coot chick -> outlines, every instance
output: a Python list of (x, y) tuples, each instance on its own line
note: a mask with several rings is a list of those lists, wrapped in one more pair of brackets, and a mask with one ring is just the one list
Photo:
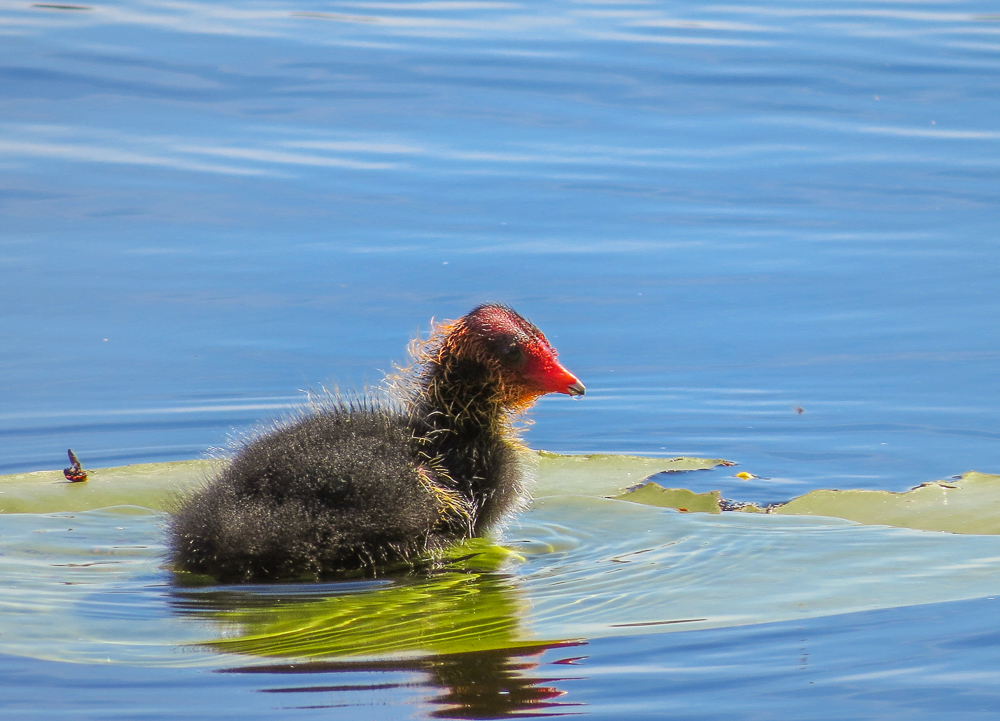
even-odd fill
[(328, 399), (312, 411), (244, 444), (228, 466), (202, 489), (182, 501), (169, 526), (172, 562), (177, 569), (211, 576), (222, 582), (250, 582), (332, 577), (348, 572), (376, 573), (385, 568), (425, 559), (460, 540), (485, 532), (526, 499), (520, 458), (523, 449), (513, 424), (542, 394), (584, 395), (585, 386), (556, 360), (556, 353), (539, 329), (507, 306), (486, 303), (457, 321), (433, 327), (430, 338), (410, 344), (411, 366), (392, 379), (393, 401)]

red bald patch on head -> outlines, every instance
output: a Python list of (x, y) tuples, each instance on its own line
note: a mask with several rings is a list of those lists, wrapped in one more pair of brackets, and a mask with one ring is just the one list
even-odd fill
[(501, 304), (485, 304), (473, 309), (464, 319), (466, 327), (480, 336), (486, 338), (497, 338), (503, 336), (509, 336), (518, 342), (523, 343), (538, 339), (551, 350), (547, 340), (538, 328), (512, 309)]

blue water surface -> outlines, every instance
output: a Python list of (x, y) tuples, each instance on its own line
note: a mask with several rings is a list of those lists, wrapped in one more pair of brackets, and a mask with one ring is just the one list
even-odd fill
[(410, 661), (238, 667), (207, 673), (188, 668), (175, 669), (69, 665), (0, 655), (0, 672), (5, 680), (5, 714), (17, 719), (53, 718), (154, 720), (178, 718), (313, 719), (507, 718), (579, 715), (589, 719), (677, 719), (761, 721), (773, 719), (914, 719), (993, 719), (1000, 699), (1000, 637), (996, 599), (908, 607), (757, 626), (623, 638), (606, 638), (579, 645), (439, 657), (431, 661)]
[[(91, 467), (198, 457), (233, 432), (283, 413), (309, 389), (375, 387), (431, 318), (456, 318), (481, 301), (506, 301), (538, 324), (589, 388), (585, 399), (545, 398), (536, 409), (529, 441), (547, 450), (726, 457), (760, 478), (743, 482), (726, 469), (691, 477), (690, 486), (756, 502), (780, 501), (818, 487), (901, 489), (971, 469), (1000, 473), (1000, 310), (997, 199), (1000, 194), (1000, 16), (994, 3), (764, 0), (756, 4), (697, 4), (655, 0), (342, 2), (313, 0), (209, 3), (147, 0), (65, 5), (2, 0), (0, 13), (0, 474), (64, 466), (69, 446)], [(798, 626), (755, 627), (593, 642), (589, 651), (545, 651), (545, 677), (567, 672), (573, 712), (616, 718), (955, 718), (994, 705), (995, 641), (960, 645), (980, 626), (989, 640), (996, 617), (986, 600), (955, 608), (969, 626), (942, 624), (954, 607), (900, 609), (885, 616), (837, 617), (809, 622), (838, 670), (856, 667), (869, 646), (879, 660), (856, 681), (830, 681), (800, 706), (757, 707), (710, 692), (722, 686), (754, 696), (746, 665), (764, 658), (764, 691), (803, 681), (816, 667), (799, 670)], [(11, 709), (48, 715), (63, 689), (66, 710), (108, 719), (107, 707), (84, 705), (92, 689), (126, 683), (120, 675), (96, 682), (97, 668), (11, 658), (0, 663)], [(210, 706), (218, 686), (259, 683), (236, 675), (135, 669), (137, 688), (204, 688)], [(950, 651), (931, 692), (907, 654), (876, 651), (905, 645)], [(635, 666), (663, 669), (649, 700), (621, 685)], [(437, 713), (418, 692), (394, 691), (400, 717)], [(736, 648), (732, 661), (712, 666), (703, 654), (721, 645)], [(702, 695), (678, 692), (668, 679), (685, 677), (705, 686)], [(592, 664), (547, 666), (561, 654), (593, 656)], [(363, 718), (375, 718), (379, 696), (365, 691)], [(284, 700), (263, 708), (253, 693), (246, 704), (276, 718)], [(289, 706), (323, 705), (308, 693)]]

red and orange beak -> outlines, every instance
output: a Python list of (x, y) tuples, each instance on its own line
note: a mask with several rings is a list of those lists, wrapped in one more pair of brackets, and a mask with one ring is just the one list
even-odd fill
[(581, 396), (585, 394), (586, 389), (583, 383), (560, 364), (556, 362), (556, 371), (558, 375), (551, 392), (556, 392), (572, 396)]
[(559, 393), (571, 396), (581, 396), (585, 394), (586, 388), (579, 379), (553, 358), (550, 358), (531, 374), (539, 390), (543, 393)]

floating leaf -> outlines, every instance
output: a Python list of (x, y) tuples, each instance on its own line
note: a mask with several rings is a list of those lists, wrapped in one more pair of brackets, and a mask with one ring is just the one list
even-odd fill
[[(141, 464), (88, 471), (88, 483), (70, 484), (61, 471), (46, 471), (0, 476), (0, 513), (41, 513), (90, 510), (120, 505), (133, 505), (155, 510), (170, 510), (179, 494), (205, 483), (225, 461), (196, 460), (153, 464)], [(653, 473), (708, 469), (729, 461), (689, 458), (664, 459), (608, 455), (580, 455), (566, 456), (543, 452), (529, 454), (531, 460), (537, 459), (537, 495), (579, 494), (584, 495), (609, 495), (635, 484)]]
[(720, 491), (712, 491), (699, 494), (686, 489), (665, 488), (654, 482), (648, 482), (639, 487), (614, 497), (619, 500), (625, 500), (652, 506), (672, 508), (686, 512), (692, 512), (721, 513), (722, 509), (720, 505)]
[(871, 525), (887, 525), (921, 530), (971, 534), (1000, 534), (1000, 476), (969, 471), (956, 481), (940, 481), (927, 483), (902, 493), (871, 490), (814, 490), (789, 502), (763, 509), (752, 504), (744, 504), (721, 499), (718, 491), (696, 494), (685, 489), (667, 489), (652, 481), (614, 497), (620, 500), (687, 511), (718, 513), (722, 510), (804, 516), (820, 516), (845, 519)]
[[(961, 533), (1000, 534), (1000, 476), (969, 472), (956, 481), (927, 483), (904, 493), (863, 490), (816, 490), (786, 503), (765, 510), (774, 514), (827, 516), (865, 523)], [(180, 493), (204, 483), (218, 468), (221, 461), (204, 460), (134, 465), (89, 471), (88, 483), (68, 483), (59, 470), (0, 476), (0, 513), (41, 513), (89, 510), (124, 505), (138, 506), (154, 510), (169, 510)], [(679, 458), (667, 459), (599, 454), (585, 455), (559, 455), (542, 451), (531, 455), (537, 459), (536, 497), (563, 495), (608, 496), (623, 500), (693, 512), (717, 513), (728, 509), (759, 513), (765, 509), (720, 498), (718, 492), (696, 493), (683, 489), (666, 489), (652, 482), (637, 486), (643, 479), (656, 474), (709, 469), (733, 463), (721, 459)]]
[(664, 473), (709, 470), (718, 466), (730, 466), (736, 464), (723, 459), (707, 459), (687, 457), (659, 458), (604, 454), (574, 455), (562, 455), (540, 451), (538, 455), (538, 484), (535, 495), (584, 495), (605, 496), (618, 493), (641, 482), (650, 475)]
[(65, 479), (62, 471), (44, 471), (0, 476), (0, 513), (45, 513), (65, 511), (83, 511), (122, 505), (140, 506), (153, 510), (168, 510), (179, 493), (205, 482), (219, 465), (219, 461), (196, 460), (164, 463), (134, 465), (96, 470), (88, 469), (88, 481), (84, 483), (71, 483)]
[(903, 493), (866, 490), (815, 490), (773, 509), (773, 513), (785, 515), (809, 515), (837, 517), (866, 524), (878, 524), (911, 528), (922, 530), (978, 534), (1000, 534), (1000, 475), (992, 475), (969, 471), (956, 481), (927, 483)]

